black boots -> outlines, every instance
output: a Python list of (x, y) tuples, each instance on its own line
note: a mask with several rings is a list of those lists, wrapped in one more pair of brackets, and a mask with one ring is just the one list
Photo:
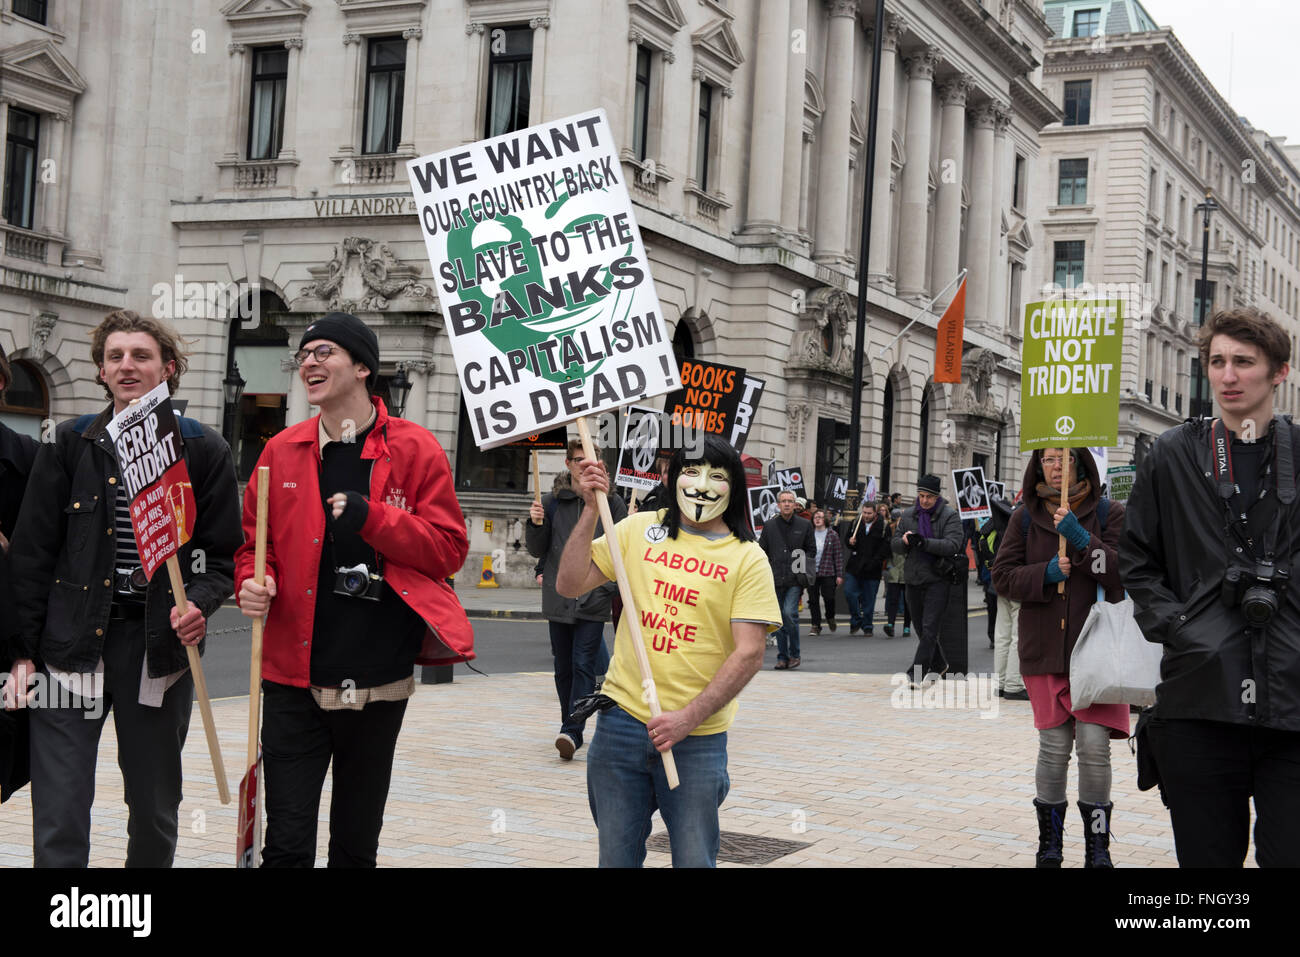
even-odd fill
[(1113, 803), (1101, 804), (1090, 804), (1079, 801), (1077, 805), (1083, 819), (1085, 842), (1085, 868), (1114, 868), (1109, 852), (1110, 824)]
[(1063, 853), (1062, 848), (1064, 820), (1067, 804), (1049, 804), (1040, 802), (1036, 797), (1033, 802), (1036, 808), (1039, 828), (1039, 847), (1036, 857), (1036, 868), (1061, 868)]

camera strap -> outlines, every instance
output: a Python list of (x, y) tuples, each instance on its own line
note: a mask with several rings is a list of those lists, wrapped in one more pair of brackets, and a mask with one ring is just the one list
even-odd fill
[[(1244, 501), (1233, 470), (1230, 433), (1221, 419), (1214, 419), (1211, 428), (1211, 457), (1216, 490), (1227, 514), (1228, 530), (1241, 542), (1252, 559), (1258, 558), (1248, 524), (1248, 509), (1256, 503)], [(1259, 482), (1259, 499), (1266, 497), (1270, 487), (1269, 479), (1276, 473), (1276, 492), (1277, 509), (1284, 517), (1296, 495), (1293, 451), (1289, 423), (1275, 416), (1270, 432), (1272, 456), (1265, 456), (1265, 466)], [(1280, 523), (1275, 519), (1267, 523), (1267, 539), (1264, 544), (1264, 556), (1272, 558)]]

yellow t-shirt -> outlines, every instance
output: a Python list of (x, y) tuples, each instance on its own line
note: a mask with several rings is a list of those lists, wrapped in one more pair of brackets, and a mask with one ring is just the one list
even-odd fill
[[(769, 633), (781, 626), (780, 611), (768, 558), (755, 542), (740, 542), (732, 533), (716, 541), (681, 528), (675, 540), (668, 537), (662, 511), (634, 514), (615, 526), (661, 707), (666, 711), (682, 709), (704, 689), (734, 649), (731, 620), (765, 622)], [(617, 632), (614, 653), (602, 691), (640, 721), (649, 722), (649, 705), (642, 700), (641, 682), (629, 625), (630, 609), (625, 608)], [(735, 716), (738, 701), (734, 699), (699, 725), (691, 734), (702, 735), (726, 731)], [(592, 557), (599, 569), (612, 580), (615, 575), (605, 536), (593, 542)]]

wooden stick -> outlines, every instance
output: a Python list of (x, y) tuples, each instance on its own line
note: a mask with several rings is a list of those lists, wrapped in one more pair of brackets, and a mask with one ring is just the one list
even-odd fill
[[(630, 585), (623, 563), (621, 551), (617, 546), (617, 538), (607, 498), (603, 493), (597, 496), (597, 506), (610, 550), (611, 558), (619, 591), (624, 605), (623, 618), (628, 622), (632, 644), (637, 660), (645, 699), (649, 705), (652, 717), (658, 717), (662, 712), (650, 666)], [(679, 780), (672, 753), (670, 749), (661, 753), (665, 771), (670, 790), (678, 788)], [(596, 459), (593, 445), (585, 417), (579, 417), (577, 423), (585, 457), (589, 459)]]
[(533, 477), (534, 481), (534, 501), (540, 504), (542, 495), (540, 483), (540, 475), (537, 449), (533, 448), (531, 452)]
[[(200, 709), (221, 803), (229, 804), (231, 800), (223, 762), (212, 714), (206, 683), (197, 645), (185, 645), (187, 657)], [(174, 555), (167, 559), (166, 564), (179, 617), (183, 617), (189, 609), (178, 558)]]
[(851, 534), (850, 539), (855, 539), (857, 532), (860, 527), (863, 517), (860, 507), (858, 517)]
[[(1070, 450), (1063, 447), (1061, 500), (1060, 507), (1068, 508), (1068, 490), (1070, 486), (1071, 472)], [(1058, 560), (1066, 558), (1067, 544), (1064, 536), (1060, 534), (1058, 545)], [(1058, 584), (1058, 594), (1063, 596), (1065, 583), (1063, 579)], [(1063, 616), (1061, 628), (1065, 629), (1065, 620)]]

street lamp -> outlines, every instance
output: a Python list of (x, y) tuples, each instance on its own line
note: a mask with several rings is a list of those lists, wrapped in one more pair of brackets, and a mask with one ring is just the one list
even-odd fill
[(246, 383), (240, 375), (237, 364), (232, 357), (227, 375), (223, 382), (225, 420), (223, 426), (223, 433), (233, 449), (235, 444), (233, 429), (237, 411)]
[(394, 407), (394, 413), (398, 418), (402, 417), (406, 403), (412, 384), (407, 375), (405, 364), (398, 364), (396, 375), (389, 382), (389, 389)]
[[(1204, 201), (1195, 207), (1196, 211), (1201, 213), (1203, 222), (1200, 291), (1198, 299), (1198, 314), (1196, 318), (1198, 327), (1204, 327), (1209, 301), (1208, 276), (1208, 246), (1211, 214), (1220, 208), (1213, 198), (1211, 191), (1207, 189)], [(1206, 414), (1209, 410), (1204, 407), (1208, 404), (1208, 383), (1204, 370), (1199, 368), (1199, 358), (1197, 364), (1197, 374), (1191, 384), (1193, 394), (1190, 398), (1188, 413), (1193, 417)]]

